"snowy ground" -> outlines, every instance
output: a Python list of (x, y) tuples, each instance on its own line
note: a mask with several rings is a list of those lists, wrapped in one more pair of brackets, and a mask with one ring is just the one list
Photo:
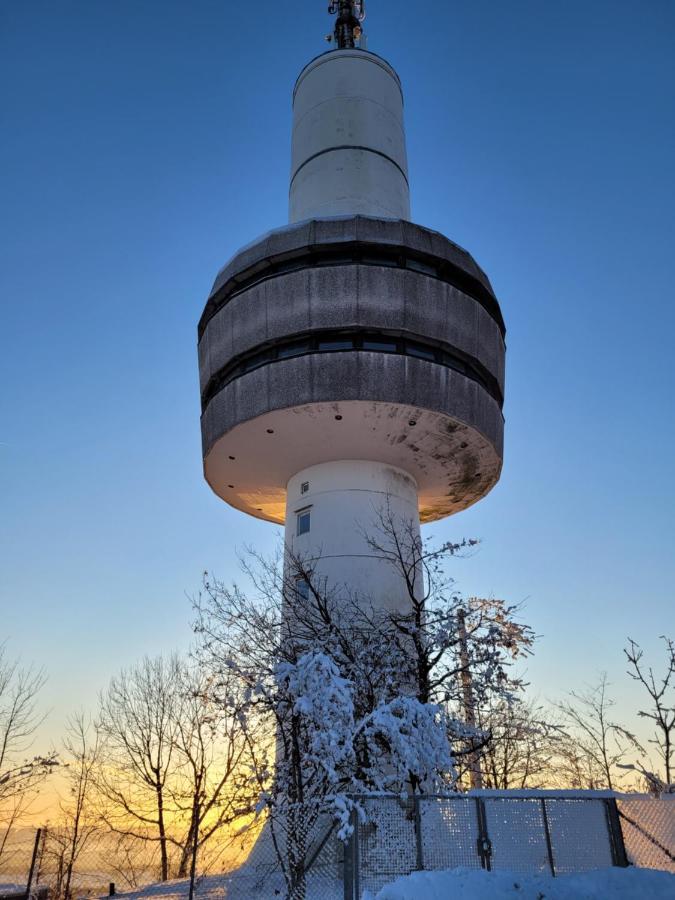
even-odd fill
[[(675, 875), (655, 870), (632, 868), (614, 868), (557, 877), (538, 875), (517, 875), (508, 871), (488, 872), (481, 870), (460, 868), (447, 872), (420, 872), (401, 878), (374, 894), (365, 892), (361, 900), (675, 900)], [(196, 900), (274, 900), (285, 896), (283, 881), (275, 884), (268, 879), (263, 887), (252, 879), (230, 879), (223, 875), (204, 878), (197, 885)], [(126, 900), (185, 900), (188, 894), (188, 881), (175, 881), (151, 886), (143, 890), (123, 895)], [(307, 900), (341, 900), (344, 896), (342, 884), (335, 880), (322, 879), (314, 882), (308, 878)]]
[(362, 900), (673, 900), (675, 896), (675, 875), (659, 871), (631, 868), (626, 869), (615, 868), (557, 877), (533, 875), (519, 876), (506, 871), (492, 872), (469, 869), (458, 869), (448, 872), (420, 872), (404, 877), (385, 887), (376, 896), (365, 894)]

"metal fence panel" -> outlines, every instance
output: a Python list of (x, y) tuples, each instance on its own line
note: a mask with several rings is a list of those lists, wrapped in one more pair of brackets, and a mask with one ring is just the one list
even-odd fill
[(415, 823), (415, 810), (413, 801), (403, 801), (399, 798), (385, 797), (368, 799), (363, 805), (366, 813), (367, 822), (358, 826), (358, 853), (360, 876), (359, 883), (362, 891), (367, 889), (373, 893), (400, 876), (409, 874), (417, 868), (417, 845)]
[(558, 798), (544, 800), (547, 813), (556, 874), (580, 872), (609, 867), (613, 865), (612, 848), (605, 804), (602, 799), (565, 799)]
[(486, 813), (488, 834), (492, 845), (492, 868), (497, 869), (507, 869), (519, 873), (551, 873), (541, 803), (536, 799), (517, 799), (485, 798), (484, 802)]
[(675, 873), (675, 795), (667, 795), (660, 799), (644, 798), (625, 798), (617, 799), (617, 803), (626, 850), (630, 862), (637, 866), (664, 870)]
[[(209, 883), (218, 883), (220, 895), (232, 900), (267, 900), (274, 897), (287, 898), (291, 900), (343, 900), (344, 894), (343, 880), (344, 844), (337, 838), (335, 822), (328, 816), (323, 816), (303, 833), (295, 836), (294, 847), (289, 847), (282, 829), (277, 828), (273, 836), (269, 821), (263, 827), (247, 857), (234, 872), (215, 878), (206, 878), (196, 886), (198, 897), (210, 896)], [(304, 875), (289, 885), (288, 877), (292, 875), (289, 862), (290, 855), (301, 847)], [(298, 824), (303, 821), (299, 815)]]
[(476, 849), (479, 835), (475, 802), (473, 798), (459, 796), (455, 798), (423, 798), (419, 799), (422, 852), (422, 861), (424, 869), (435, 870), (451, 869), (457, 867), (481, 868), (481, 860)]

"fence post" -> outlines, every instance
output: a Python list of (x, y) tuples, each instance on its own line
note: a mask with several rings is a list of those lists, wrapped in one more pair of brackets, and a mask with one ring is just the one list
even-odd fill
[(475, 804), (478, 830), (477, 849), (478, 854), (481, 860), (481, 867), (489, 871), (491, 870), (491, 856), (492, 848), (487, 829), (487, 822), (483, 800), (479, 797), (475, 797)]
[(38, 828), (36, 832), (33, 850), (26, 888), (26, 894), (27, 898), (30, 896), (32, 885), (38, 854), (42, 833), (42, 829)]
[(344, 851), (343, 873), (344, 893), (344, 900), (360, 900), (359, 873), (358, 834), (358, 815), (356, 809), (352, 809), (350, 818), (351, 820), (352, 834), (345, 844)]
[(605, 805), (607, 825), (613, 865), (620, 867), (627, 867), (629, 864), (627, 857), (623, 835), (617, 803), (615, 798), (609, 798), (604, 801)]
[(343, 874), (344, 900), (354, 900), (353, 881), (353, 857), (352, 846), (354, 839), (353, 833), (344, 844), (343, 851)]
[(424, 870), (423, 848), (421, 824), (420, 795), (413, 795), (416, 838), (416, 866), (417, 870)]
[(354, 900), (360, 900), (361, 893), (360, 888), (360, 852), (359, 829), (359, 822), (357, 810), (355, 808), (352, 812), (353, 820), (353, 843), (352, 847), (353, 855), (353, 870)]
[(555, 877), (556, 873), (551, 838), (549, 823), (548, 819), (545, 799), (541, 797), (541, 807), (548, 857), (550, 867), (552, 876)]

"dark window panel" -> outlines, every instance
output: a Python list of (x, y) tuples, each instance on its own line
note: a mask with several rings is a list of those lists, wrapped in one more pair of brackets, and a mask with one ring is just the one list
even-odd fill
[(318, 350), (322, 351), (331, 350), (346, 350), (353, 349), (353, 341), (349, 339), (337, 339), (335, 340), (329, 340), (319, 341), (318, 346)]
[(436, 353), (432, 350), (419, 345), (408, 343), (410, 344), (406, 344), (406, 353), (411, 356), (431, 361), (436, 361)]
[(381, 352), (389, 352), (394, 353), (398, 351), (397, 343), (394, 341), (371, 339), (364, 339), (362, 343), (362, 348), (365, 350), (369, 350)]

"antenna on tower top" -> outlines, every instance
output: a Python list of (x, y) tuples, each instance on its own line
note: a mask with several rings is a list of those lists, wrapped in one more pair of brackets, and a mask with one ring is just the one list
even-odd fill
[(365, 19), (365, 0), (331, 0), (328, 9), (328, 14), (336, 16), (334, 32), (326, 36), (326, 40), (330, 42), (334, 40), (338, 49), (353, 49), (358, 44), (362, 49), (364, 36), (360, 23)]

